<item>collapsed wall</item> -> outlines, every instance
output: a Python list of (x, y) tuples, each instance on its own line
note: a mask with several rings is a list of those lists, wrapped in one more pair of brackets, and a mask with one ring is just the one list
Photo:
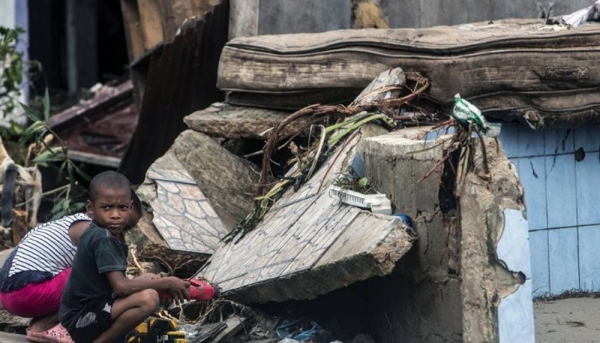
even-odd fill
[[(497, 140), (489, 138), (484, 139), (489, 173), (484, 172), (484, 159), (478, 139), (472, 140), (470, 147), (474, 152), (471, 166), (465, 174), (464, 186), (457, 190), (454, 204), (448, 197), (450, 183), (446, 182), (448, 169), (442, 174), (442, 167), (425, 179), (421, 180), (438, 162), (443, 154), (441, 142), (445, 137), (426, 141), (427, 129), (415, 128), (367, 139), (358, 147), (372, 185), (391, 199), (396, 211), (405, 213), (412, 217), (419, 237), (413, 256), (404, 260), (405, 265), (394, 275), (373, 282), (370, 314), (372, 331), (377, 334), (379, 342), (401, 341), (406, 342), (533, 342), (533, 319), (528, 264), (527, 224), (521, 215), (525, 208), (522, 201), (523, 193), (513, 165), (505, 157)], [(512, 246), (524, 252), (519, 256), (505, 246)]]

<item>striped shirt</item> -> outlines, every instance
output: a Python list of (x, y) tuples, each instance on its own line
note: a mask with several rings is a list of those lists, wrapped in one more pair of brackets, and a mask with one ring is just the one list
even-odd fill
[[(25, 236), (7, 260), (2, 269), (2, 280), (0, 280), (0, 291), (6, 291), (19, 289), (23, 287), (24, 280), (40, 282), (51, 278), (68, 268), (72, 266), (77, 247), (73, 245), (68, 233), (71, 225), (78, 221), (92, 221), (85, 213), (78, 213), (73, 215), (66, 216), (60, 219), (39, 225)], [(16, 284), (10, 280), (15, 278)], [(30, 278), (27, 274), (31, 274)]]

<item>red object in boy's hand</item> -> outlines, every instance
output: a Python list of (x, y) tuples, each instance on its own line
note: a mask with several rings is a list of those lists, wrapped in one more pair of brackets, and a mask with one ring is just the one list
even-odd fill
[[(212, 299), (218, 295), (218, 291), (212, 285), (205, 281), (197, 279), (189, 279), (190, 285), (189, 294), (191, 299), (201, 301), (208, 301)], [(163, 291), (158, 293), (161, 299), (173, 299), (173, 296), (167, 292)]]

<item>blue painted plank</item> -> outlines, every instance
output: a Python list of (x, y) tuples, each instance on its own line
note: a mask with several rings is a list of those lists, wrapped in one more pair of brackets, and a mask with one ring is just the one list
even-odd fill
[(600, 241), (600, 225), (594, 226), (579, 227), (579, 250), (580, 272), (580, 282), (582, 290), (595, 291), (600, 290), (600, 250), (598, 245)]
[(551, 129), (545, 131), (545, 155), (552, 155), (557, 154), (570, 153), (575, 150), (574, 138), (574, 134), (573, 130), (567, 129)]
[(593, 153), (587, 153), (583, 161), (574, 163), (576, 167), (577, 201), (577, 211), (578, 225), (589, 225), (600, 224), (600, 211), (599, 207), (600, 203), (600, 157), (598, 152)]
[(534, 157), (532, 158), (520, 158), (518, 167), (520, 179), (525, 192), (525, 197), (527, 217), (529, 230), (536, 230), (548, 228), (546, 197), (546, 184), (545, 161), (545, 157)]
[(505, 153), (508, 158), (513, 158), (519, 156), (519, 128), (520, 124), (516, 123), (502, 123), (499, 139), (501, 143)]
[(545, 150), (544, 135), (544, 131), (537, 132), (524, 125), (520, 125), (519, 130), (518, 151), (519, 157), (543, 156)]
[(595, 125), (587, 124), (579, 128), (574, 131), (575, 143), (575, 150), (581, 147), (587, 152), (596, 152), (600, 150), (600, 125)]
[(546, 196), (548, 223), (548, 228), (570, 227), (577, 226), (576, 182), (575, 169), (575, 161), (573, 155), (562, 155), (560, 156), (551, 156), (545, 157), (546, 169)]
[(567, 228), (565, 229), (559, 229), (549, 230), (548, 234), (549, 244), (550, 289), (551, 294), (560, 294), (566, 291), (575, 289), (579, 289), (578, 243), (577, 228)]
[(539, 231), (530, 232), (529, 236), (531, 263), (531, 268), (532, 270), (531, 277), (533, 284), (533, 297), (542, 296), (548, 294), (550, 290), (549, 258), (548, 253), (549, 249), (548, 238), (548, 230), (543, 230)]

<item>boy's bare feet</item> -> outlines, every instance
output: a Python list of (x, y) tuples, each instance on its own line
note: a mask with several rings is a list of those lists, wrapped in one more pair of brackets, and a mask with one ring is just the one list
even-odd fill
[(50, 329), (55, 326), (59, 323), (58, 312), (56, 312), (43, 317), (33, 318), (30, 323), (28, 329), (34, 332), (43, 332)]

